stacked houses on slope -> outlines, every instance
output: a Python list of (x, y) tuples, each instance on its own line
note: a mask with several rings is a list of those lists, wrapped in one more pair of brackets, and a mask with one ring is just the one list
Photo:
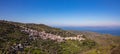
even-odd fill
[(25, 32), (29, 34), (29, 39), (31, 39), (35, 40), (40, 38), (45, 39), (49, 39), (54, 40), (60, 42), (67, 40), (77, 40), (82, 41), (80, 40), (85, 40), (85, 38), (81, 37), (84, 35), (78, 35), (75, 37), (63, 37), (56, 35), (48, 33), (47, 33), (44, 31), (40, 32), (36, 30), (31, 29), (21, 26), (19, 27), (23, 28), (22, 32)]

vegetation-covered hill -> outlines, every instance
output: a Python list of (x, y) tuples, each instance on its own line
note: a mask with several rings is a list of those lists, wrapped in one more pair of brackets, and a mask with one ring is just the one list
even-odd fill
[(40, 31), (46, 31), (44, 32), (49, 33), (62, 36), (65, 37), (72, 36), (76, 36), (76, 34), (63, 30), (59, 28), (56, 28), (48, 26), (43, 24), (39, 24), (29, 23), (22, 23), (9, 21), (1, 21), (4, 22), (16, 25), (17, 26), (24, 26), (28, 28), (34, 29)]
[(95, 41), (100, 45), (104, 45), (102, 46), (107, 45), (109, 45), (120, 44), (120, 37), (118, 36), (113, 36), (109, 34), (101, 34), (93, 32), (83, 31), (85, 32), (81, 31), (71, 31), (77, 34), (82, 34), (88, 39), (90, 39)]
[[(74, 32), (62, 30), (58, 28), (55, 28), (47, 26), (43, 24), (32, 24), (22, 23), (7, 21), (0, 20), (0, 54), (109, 54), (113, 53), (111, 54), (116, 54), (120, 52), (119, 49), (120, 51), (119, 45), (120, 41), (119, 37), (115, 37), (108, 35), (103, 35), (95, 33), (93, 34), (94, 33), (84, 32)], [(25, 26), (24, 27), (36, 30), (40, 32), (45, 31), (47, 33), (53, 34), (56, 35), (63, 37), (73, 37), (79, 34), (84, 35), (85, 40), (80, 41), (76, 40), (67, 40), (62, 42), (58, 42), (50, 39), (45, 39), (45, 40), (41, 38), (35, 40), (31, 40), (29, 34), (25, 32), (22, 32), (23, 28), (19, 27), (21, 26)]]
[(109, 34), (101, 34), (93, 32), (83, 31), (85, 32), (81, 31), (70, 31), (75, 33), (78, 34), (82, 34), (88, 39), (95, 41), (98, 45), (96, 48), (85, 53), (89, 53), (87, 54), (91, 53), (92, 54), (97, 54), (97, 52), (101, 53), (102, 54), (120, 54), (120, 37), (118, 36), (113, 36)]

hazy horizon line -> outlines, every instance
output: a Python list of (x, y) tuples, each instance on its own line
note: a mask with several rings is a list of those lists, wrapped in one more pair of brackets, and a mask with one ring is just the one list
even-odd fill
[[(98, 23), (98, 26), (93, 25), (89, 26), (90, 25), (86, 26), (88, 25), (77, 25), (79, 26), (73, 25), (61, 25), (57, 24), (59, 25), (52, 24), (40, 23), (31, 22), (27, 22), (15, 21), (7, 20), (3, 20), (6, 21), (17, 22), (21, 23), (32, 24), (42, 24), (53, 27), (103, 27), (110, 28), (114, 27), (112, 28), (118, 27), (116, 28), (120, 27), (120, 26), (113, 26), (111, 25), (107, 26), (109, 25), (103, 26), (105, 25), (99, 25)], [(1, 19), (0, 18), (0, 20), (1, 20)]]

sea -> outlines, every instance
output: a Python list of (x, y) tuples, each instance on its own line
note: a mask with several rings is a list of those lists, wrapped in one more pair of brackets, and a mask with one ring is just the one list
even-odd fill
[(59, 27), (64, 30), (68, 30), (81, 31), (88, 31), (95, 32), (103, 34), (110, 34), (116, 36), (120, 36), (120, 27)]

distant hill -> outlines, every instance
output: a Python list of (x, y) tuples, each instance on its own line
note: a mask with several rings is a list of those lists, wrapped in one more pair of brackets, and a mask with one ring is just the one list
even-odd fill
[[(120, 47), (120, 37), (113, 36), (105, 34), (101, 34), (93, 32), (85, 32), (81, 31), (83, 32), (77, 31), (66, 31), (59, 28), (55, 28), (42, 24), (26, 23), (14, 22), (10, 21), (0, 20), (0, 54), (21, 54), (19, 53), (26, 54), (118, 54), (120, 53), (119, 49), (120, 51), (119, 45)], [(41, 32), (45, 31), (46, 34), (44, 35), (48, 35), (48, 34), (64, 37), (76, 37), (79, 33), (79, 35), (83, 35), (82, 37), (86, 39), (81, 41), (75, 40), (66, 40), (62, 42), (58, 42), (50, 39), (45, 39), (38, 37), (38, 35), (35, 36), (35, 37), (30, 34), (33, 34), (28, 31), (30, 33), (24, 32), (22, 31), (25, 30), (21, 27), (29, 28), (30, 29), (35, 30), (35, 34), (39, 34), (36, 31)], [(41, 34), (40, 36), (45, 36)], [(34, 40), (33, 38), (38, 38)], [(27, 28), (26, 30), (28, 30)]]

